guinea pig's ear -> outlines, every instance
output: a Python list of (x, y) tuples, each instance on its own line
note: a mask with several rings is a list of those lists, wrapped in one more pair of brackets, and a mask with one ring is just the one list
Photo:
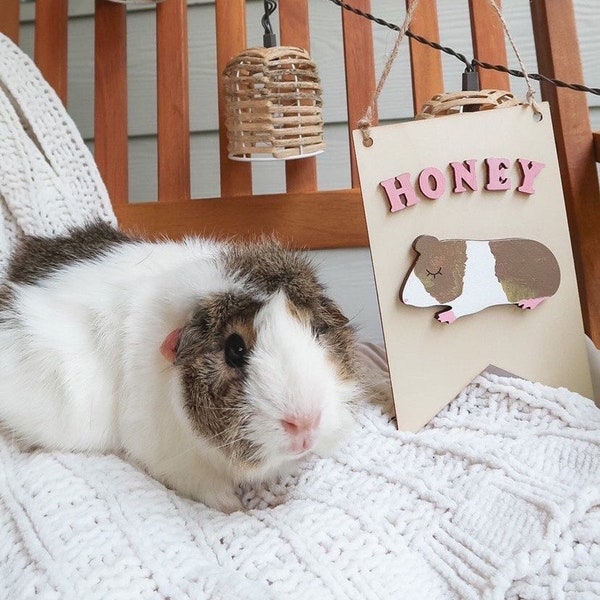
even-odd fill
[(181, 334), (181, 329), (175, 329), (168, 334), (162, 343), (160, 347), (160, 351), (164, 358), (168, 361), (173, 364), (176, 360), (176, 356), (179, 345)]
[(348, 324), (349, 320), (332, 300), (325, 296), (321, 296), (319, 300), (320, 308), (319, 315), (326, 325), (330, 327), (342, 327)]
[(428, 235), (422, 235), (417, 237), (413, 243), (414, 250), (420, 254), (422, 254), (436, 245), (439, 244), (438, 238)]

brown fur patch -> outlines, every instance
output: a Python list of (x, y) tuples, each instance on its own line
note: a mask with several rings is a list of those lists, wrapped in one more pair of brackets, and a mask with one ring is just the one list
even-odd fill
[(8, 280), (18, 283), (30, 284), (50, 275), (65, 266), (79, 261), (97, 258), (120, 244), (135, 243), (134, 239), (105, 223), (98, 222), (85, 227), (72, 229), (67, 235), (54, 237), (53, 238), (26, 236), (16, 250), (9, 263), (7, 276)]
[(269, 296), (278, 291), (283, 291), (298, 318), (303, 321), (309, 320), (315, 334), (329, 351), (333, 361), (339, 365), (340, 376), (349, 379), (355, 379), (357, 370), (355, 333), (348, 324), (348, 320), (333, 301), (325, 295), (323, 285), (318, 281), (314, 267), (305, 254), (287, 249), (274, 239), (266, 238), (256, 243), (241, 244), (229, 247), (225, 255), (225, 262), (228, 272), (235, 278), (244, 281), (246, 286), (255, 294)]
[(310, 307), (314, 305), (315, 300), (323, 291), (323, 287), (316, 279), (314, 269), (305, 255), (298, 252), (285, 249), (274, 239), (266, 238), (257, 243), (238, 244), (229, 246), (225, 252), (224, 261), (228, 272), (234, 279), (243, 280), (251, 293), (269, 296), (280, 290), (299, 308)]
[(252, 351), (256, 337), (253, 325), (254, 318), (261, 305), (248, 296), (235, 296), (231, 294), (217, 294), (202, 300), (192, 319), (182, 330), (175, 363), (181, 369), (185, 395), (185, 408), (196, 430), (222, 449), (231, 459), (251, 464), (255, 459), (255, 449), (243, 436), (244, 426), (248, 417), (244, 396), (245, 373), (243, 368), (235, 368), (227, 365), (225, 357), (225, 341), (233, 332), (238, 334), (244, 339), (248, 352)]
[(442, 305), (452, 301), (462, 293), (466, 261), (466, 244), (464, 240), (440, 240), (431, 236), (421, 236), (414, 242), (414, 248), (419, 254), (414, 264), (414, 272), (423, 284), (427, 292), (432, 296)]
[(15, 314), (11, 310), (14, 304), (14, 294), (12, 290), (5, 284), (0, 284), (0, 323), (7, 322), (15, 318)]
[(496, 260), (495, 272), (509, 301), (516, 302), (521, 300), (552, 296), (558, 289), (560, 282), (560, 270), (557, 260), (548, 248), (535, 240), (521, 239), (490, 240), (490, 248)]

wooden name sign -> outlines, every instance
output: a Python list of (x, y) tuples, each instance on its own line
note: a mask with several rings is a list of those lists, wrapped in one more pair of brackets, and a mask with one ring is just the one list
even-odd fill
[(579, 300), (548, 104), (542, 103), (542, 121), (534, 120), (531, 108), (524, 106), (469, 113), (371, 128), (372, 146), (364, 147), (360, 131), (353, 132), (386, 349), (399, 429), (417, 431), (489, 364), (525, 378), (554, 386), (563, 386), (591, 397), (591, 384)]

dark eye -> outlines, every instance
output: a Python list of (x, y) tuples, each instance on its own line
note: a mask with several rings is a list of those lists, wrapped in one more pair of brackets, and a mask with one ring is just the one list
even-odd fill
[(242, 337), (238, 334), (234, 333), (227, 337), (225, 341), (225, 358), (228, 366), (236, 368), (241, 368), (246, 364), (248, 352), (246, 345)]

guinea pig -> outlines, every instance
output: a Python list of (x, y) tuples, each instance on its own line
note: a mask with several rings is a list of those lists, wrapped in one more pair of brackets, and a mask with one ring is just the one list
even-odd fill
[(94, 224), (55, 238), (27, 237), (12, 257), (0, 295), (0, 420), (25, 443), (50, 449), (123, 453), (176, 492), (228, 513), (242, 507), (234, 489), (239, 483), (272, 478), (312, 452), (323, 454), (337, 446), (353, 423), (353, 410), (361, 390), (355, 335), (344, 315), (325, 292), (305, 254), (285, 249), (271, 239), (248, 243), (219, 242), (200, 238), (154, 242), (131, 238), (106, 224)]
[(449, 239), (440, 240), (433, 236), (423, 235), (414, 240), (413, 247), (418, 255), (407, 275), (401, 289), (400, 296), (405, 304), (418, 307), (447, 306), (445, 310), (436, 313), (437, 320), (443, 323), (451, 323), (461, 316), (475, 313), (493, 305), (515, 304), (524, 309), (532, 309), (556, 293), (560, 283), (560, 270), (556, 258), (546, 246), (534, 240), (524, 239), (474, 240)]

